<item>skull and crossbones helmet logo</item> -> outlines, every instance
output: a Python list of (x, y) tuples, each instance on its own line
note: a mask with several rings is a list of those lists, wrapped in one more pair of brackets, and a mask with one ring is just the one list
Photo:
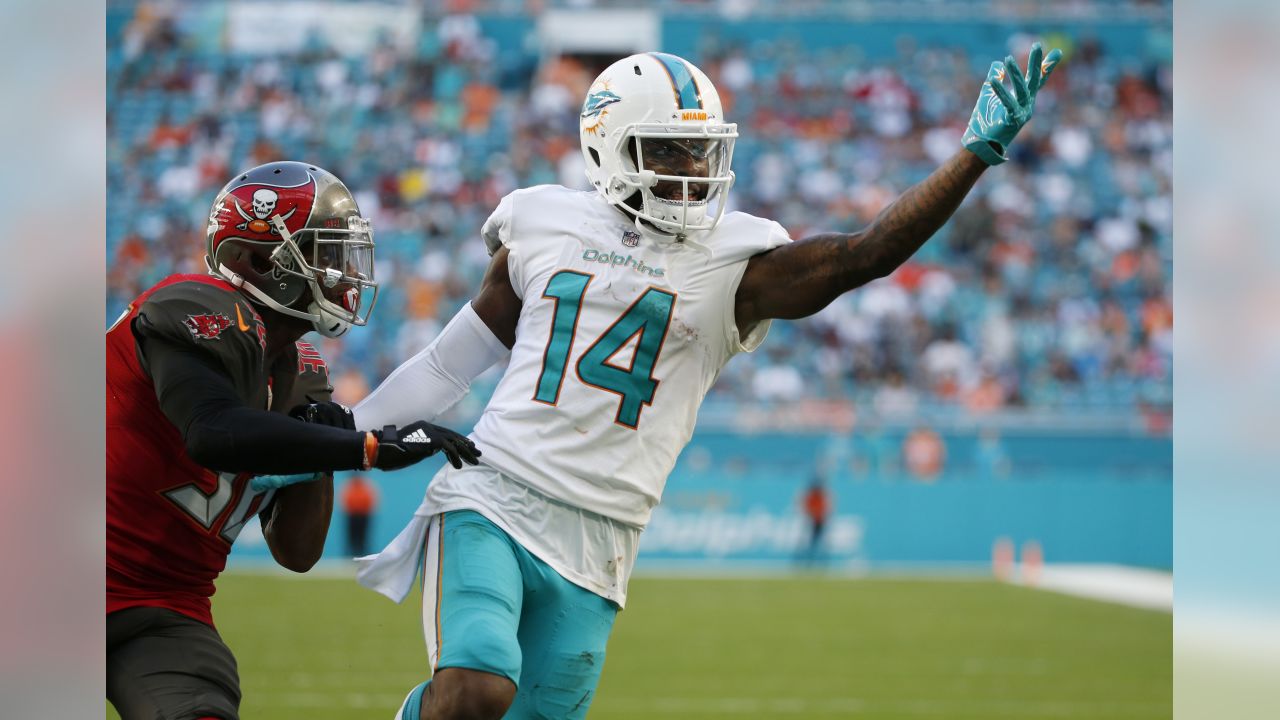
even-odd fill
[[(233, 196), (232, 203), (243, 221), (235, 226), (237, 230), (248, 231), (262, 235), (267, 234), (279, 236), (279, 232), (269, 219), (279, 205), (280, 195), (276, 190), (266, 187), (262, 187), (253, 191), (250, 201), (250, 208), (247, 212), (238, 199)], [(280, 215), (282, 221), (286, 221), (299, 209), (296, 205)]]
[(268, 163), (242, 173), (225, 186), (213, 203), (206, 234), (206, 262), (212, 272), (247, 294), (252, 301), (282, 313), (312, 320), (319, 332), (334, 337), (353, 325), (365, 325), (376, 298), (377, 284), (373, 278), (373, 239), (371, 223), (362, 216), (352, 193), (336, 176), (312, 164), (290, 161)]

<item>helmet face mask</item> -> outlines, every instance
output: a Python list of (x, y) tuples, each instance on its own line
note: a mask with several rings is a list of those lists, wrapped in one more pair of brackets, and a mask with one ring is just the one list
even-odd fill
[(371, 224), (361, 216), (352, 194), (334, 175), (316, 167), (294, 162), (277, 162), (257, 167), (236, 178), (220, 192), (211, 212), (207, 234), (206, 262), (211, 272), (245, 292), (252, 300), (283, 314), (308, 320), (316, 331), (331, 338), (341, 335), (353, 325), (366, 325), (376, 302), (378, 287), (374, 279), (374, 245)]
[[(696, 134), (637, 125), (627, 137), (633, 140), (628, 153), (632, 164), (621, 174), (625, 180), (639, 187), (642, 218), (671, 234), (686, 235), (690, 232), (710, 230), (717, 224), (725, 206), (724, 200), (735, 179), (728, 169), (731, 163), (733, 144), (737, 132), (724, 131), (725, 125)], [(708, 209), (716, 208), (716, 214), (708, 220)]]
[(722, 109), (717, 91), (702, 71), (676, 56), (647, 52), (619, 60), (604, 71), (590, 88), (581, 116), (580, 136), (589, 179), (607, 201), (634, 217), (638, 228), (648, 227), (679, 238), (713, 229), (723, 214), (734, 179), (731, 164), (737, 125), (722, 122)]
[(306, 308), (318, 333), (330, 337), (338, 337), (353, 325), (361, 326), (367, 323), (376, 302), (378, 287), (373, 281), (374, 245), (369, 220), (355, 216), (346, 219), (347, 228), (305, 228), (291, 234), (279, 219), (276, 227), (284, 238), (273, 254), (273, 260), (278, 274), (291, 276), (305, 283), (310, 290), (311, 301)]

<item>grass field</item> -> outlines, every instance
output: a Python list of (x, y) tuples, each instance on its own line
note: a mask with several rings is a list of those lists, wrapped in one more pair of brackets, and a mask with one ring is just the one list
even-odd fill
[[(634, 579), (629, 594), (630, 608), (619, 615), (591, 718), (838, 718), (1077, 718), (1134, 720), (1171, 717), (1171, 616), (978, 580), (853, 580), (798, 577), (762, 580)], [(344, 579), (299, 579), (270, 575), (228, 574), (222, 578), (213, 604), (220, 630), (238, 657), (244, 695), (241, 715), (247, 720), (389, 719), (408, 689), (426, 676), (416, 596), (399, 606)]]

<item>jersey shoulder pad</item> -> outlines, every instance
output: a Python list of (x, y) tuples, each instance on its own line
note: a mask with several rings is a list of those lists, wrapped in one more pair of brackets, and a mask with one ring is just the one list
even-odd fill
[(219, 284), (193, 281), (183, 281), (160, 288), (152, 293), (139, 308), (133, 331), (141, 337), (153, 337), (176, 343), (195, 346), (219, 354), (246, 352), (261, 355), (265, 350), (265, 327), (260, 316), (238, 292)]
[(490, 256), (505, 245), (510, 248), (512, 241), (537, 238), (539, 234), (538, 230), (550, 222), (573, 216), (575, 212), (581, 210), (583, 201), (598, 194), (593, 190), (589, 192), (571, 189), (559, 185), (545, 184), (515, 190), (504, 197), (482, 227), (482, 235)]
[(738, 211), (725, 214), (712, 232), (710, 240), (706, 242), (711, 251), (713, 262), (718, 265), (741, 261), (793, 241), (785, 229), (775, 221)]

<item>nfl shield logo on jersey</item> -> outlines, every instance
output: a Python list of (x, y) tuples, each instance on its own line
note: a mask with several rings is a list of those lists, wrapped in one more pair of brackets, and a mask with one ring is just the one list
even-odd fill
[(633, 248), (638, 246), (640, 238), (640, 233), (632, 230), (627, 230), (623, 232), (621, 243), (625, 246)]

